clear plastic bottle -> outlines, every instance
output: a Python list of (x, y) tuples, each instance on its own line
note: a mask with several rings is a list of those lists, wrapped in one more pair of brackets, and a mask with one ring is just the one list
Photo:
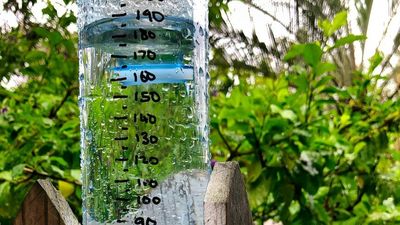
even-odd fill
[(207, 0), (78, 0), (79, 11), (78, 18), (79, 35), (80, 85), (81, 133), (83, 198), (83, 225), (125, 224), (156, 225), (203, 225), (203, 200), (209, 176), (208, 110), (207, 35)]

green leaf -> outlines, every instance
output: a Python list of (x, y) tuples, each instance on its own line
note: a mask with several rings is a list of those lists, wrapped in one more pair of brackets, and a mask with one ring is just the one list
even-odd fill
[(50, 44), (54, 46), (55, 45), (59, 44), (63, 39), (63, 38), (60, 32), (56, 31), (52, 31), (54, 32), (50, 32), (48, 36), (50, 43)]
[(340, 127), (343, 127), (351, 123), (351, 117), (348, 113), (344, 113), (340, 118)]
[(348, 15), (347, 11), (342, 11), (335, 15), (335, 16), (333, 20), (332, 25), (330, 32), (332, 34), (338, 30), (338, 29), (347, 24), (347, 15)]
[(315, 75), (318, 76), (328, 72), (335, 71), (336, 69), (336, 65), (331, 63), (322, 62), (318, 63), (318, 64), (315, 69)]
[(369, 57), (369, 63), (370, 63), (368, 71), (368, 74), (371, 74), (376, 68), (383, 60), (382, 52), (381, 54), (378, 50), (370, 59)]
[(76, 180), (80, 181), (81, 179), (81, 170), (79, 169), (74, 169), (70, 171), (71, 177), (72, 177)]
[(347, 36), (339, 39), (335, 42), (334, 47), (333, 45), (330, 49), (338, 48), (339, 47), (343, 46), (347, 44), (350, 44), (356, 41), (362, 41), (367, 39), (368, 38), (364, 35), (355, 35), (351, 34)]
[(304, 93), (308, 90), (309, 83), (307, 78), (305, 74), (300, 74), (296, 76), (291, 76), (291, 80), (296, 87), (297, 88), (297, 92)]
[(357, 215), (361, 216), (368, 215), (369, 211), (368, 213), (368, 209), (363, 202), (361, 202), (355, 206), (354, 209), (354, 213)]
[(63, 158), (54, 156), (53, 156), (48, 159), (51, 161), (56, 162), (60, 165), (64, 167), (67, 167), (68, 166), (68, 162), (66, 162)]
[(270, 105), (271, 112), (272, 114), (279, 113), (283, 110), (278, 106), (273, 104)]
[(317, 214), (318, 218), (322, 221), (324, 222), (321, 224), (329, 224), (330, 217), (328, 213), (322, 205), (318, 203), (315, 203), (314, 206), (314, 208)]
[(314, 196), (314, 199), (318, 200), (320, 199), (324, 199), (325, 197), (329, 192), (329, 187), (325, 186), (321, 187), (320, 187), (317, 192)]
[(260, 161), (259, 163), (258, 161), (253, 163), (248, 167), (248, 182), (250, 182), (250, 183), (254, 182), (259, 178), (263, 171)]
[(301, 136), (308, 137), (308, 138), (312, 136), (308, 130), (306, 130), (295, 128), (297, 129), (293, 129), (293, 133), (298, 135)]
[(368, 145), (367, 144), (366, 142), (359, 142), (359, 144), (358, 142), (354, 148), (354, 153), (357, 154)]
[(41, 37), (47, 37), (49, 35), (49, 31), (46, 29), (42, 27), (36, 27), (32, 29), (35, 33)]
[(296, 122), (297, 120), (297, 115), (291, 110), (282, 110), (280, 113), (280, 114), (283, 118), (293, 121), (291, 122)]
[(306, 63), (313, 66), (320, 62), (323, 52), (320, 46), (315, 43), (311, 43), (307, 44), (300, 44), (292, 45), (290, 49), (285, 56), (284, 59), (286, 61), (293, 59), (299, 56), (302, 56)]
[(304, 49), (303, 56), (306, 63), (312, 66), (316, 66), (319, 62), (320, 63), (323, 52), (320, 46), (314, 43), (310, 44), (307, 44)]
[[(358, 218), (353, 216), (354, 217), (343, 221), (336, 221), (332, 224), (335, 225), (355, 225), (360, 224), (356, 222), (358, 222)], [(345, 210), (342, 210), (342, 212), (345, 212)]]
[(321, 88), (326, 87), (327, 84), (334, 79), (332, 76), (328, 75), (326, 76), (322, 76), (322, 78), (316, 81), (318, 82), (315, 84), (316, 89), (317, 88)]
[(1, 183), (0, 186), (0, 205), (3, 206), (7, 199), (10, 195), (10, 191), (11, 185), (10, 187), (10, 182), (6, 182), (8, 181)]
[(58, 167), (54, 165), (52, 165), (50, 166), (52, 171), (56, 172), (58, 174), (62, 177), (64, 177), (64, 171), (62, 170)]
[(284, 119), (280, 117), (278, 118), (274, 118), (266, 119), (264, 125), (265, 131), (271, 132), (272, 130), (275, 132), (281, 132), (288, 128), (288, 120)]
[(42, 9), (42, 13), (45, 14), (49, 15), (51, 19), (52, 18), (55, 18), (57, 16), (57, 12), (53, 5), (52, 4), (48, 4), (46, 8)]
[(29, 52), (25, 55), (25, 60), (28, 62), (34, 62), (39, 60), (46, 59), (47, 55), (46, 53), (42, 51), (33, 50)]
[(0, 172), (0, 180), (2, 180), (11, 181), (12, 179), (12, 172), (10, 171), (4, 171)]
[(319, 21), (318, 23), (319, 27), (323, 30), (325, 36), (328, 37), (332, 36), (335, 32), (343, 26), (347, 24), (347, 11), (342, 11), (335, 15), (334, 19), (333, 19), (332, 23), (327, 20)]
[(44, 127), (49, 128), (53, 126), (54, 125), (54, 121), (52, 119), (45, 117), (44, 118), (43, 116), (42, 121), (44, 125)]
[(332, 27), (331, 29), (332, 25), (328, 20), (322, 20), (318, 21), (318, 23), (319, 28), (323, 31), (323, 32), (326, 37), (328, 37), (332, 35), (331, 33)]
[(303, 55), (305, 47), (305, 45), (303, 44), (294, 44), (296, 45), (292, 45), (289, 50), (284, 57), (283, 61), (288, 61), (297, 57), (298, 56)]
[(26, 166), (26, 164), (20, 164), (15, 166), (14, 166), (12, 170), (12, 176), (13, 180), (15, 180), (23, 176), (24, 174), (24, 169)]

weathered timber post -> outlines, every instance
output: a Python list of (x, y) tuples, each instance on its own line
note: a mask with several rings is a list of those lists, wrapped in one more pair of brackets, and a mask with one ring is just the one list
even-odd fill
[[(228, 162), (224, 163), (217, 163), (214, 168), (208, 185), (204, 203), (205, 211), (204, 213), (205, 225), (252, 225), (252, 220), (243, 179), (237, 162)], [(27, 195), (20, 211), (13, 225), (80, 225), (68, 204), (61, 194), (56, 190), (49, 180), (38, 180), (34, 185)]]
[(38, 180), (33, 186), (27, 195), (24, 201), (21, 209), (14, 222), (14, 225), (79, 225), (79, 223), (68, 204), (61, 194), (56, 190), (49, 180)]
[(218, 163), (216, 164), (212, 173), (210, 181), (208, 185), (204, 203), (205, 209), (205, 225), (252, 225), (252, 219), (248, 201), (243, 178), (240, 171), (239, 166), (237, 162), (227, 162), (225, 163)]

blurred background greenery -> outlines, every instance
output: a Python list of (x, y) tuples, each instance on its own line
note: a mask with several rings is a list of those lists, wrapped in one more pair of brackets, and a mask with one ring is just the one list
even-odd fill
[[(273, 0), (269, 1), (249, 0), (210, 0), (210, 41), (211, 47), (210, 70), (211, 77), (210, 88), (211, 150), (214, 158), (219, 161), (238, 160), (244, 174), (255, 223), (262, 224), (267, 220), (290, 224), (400, 224), (400, 148), (399, 57), (399, 1), (395, 0)], [(79, 135), (77, 34), (75, 26), (74, 1), (3, 0), (0, 6), (0, 142), (0, 224), (11, 224), (27, 191), (37, 178), (50, 178), (68, 200), (77, 216), (81, 215), (80, 158)], [(381, 22), (376, 26), (370, 25), (377, 20)], [(238, 20), (245, 24), (239, 27)]]

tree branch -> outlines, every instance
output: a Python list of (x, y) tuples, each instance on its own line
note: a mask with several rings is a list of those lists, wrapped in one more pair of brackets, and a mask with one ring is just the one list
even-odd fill
[(252, 132), (254, 136), (255, 140), (255, 151), (260, 161), (262, 168), (266, 168), (267, 166), (264, 158), (260, 147), (260, 143), (258, 139), (257, 135), (254, 128), (252, 128)]
[(55, 118), (57, 116), (57, 112), (59, 111), (73, 91), (78, 88), (76, 85), (74, 85), (67, 89), (66, 93), (60, 103), (52, 108), (48, 117), (51, 119)]
[(244, 1), (244, 3), (252, 7), (265, 14), (271, 18), (280, 25), (287, 31), (291, 34), (293, 34), (293, 31), (281, 21), (273, 15), (260, 7), (256, 5), (250, 1)]
[(233, 151), (231, 147), (228, 142), (223, 135), (218, 125), (217, 130), (217, 131), (223, 142), (228, 149), (228, 150), (231, 154)]
[(45, 178), (50, 178), (54, 180), (60, 180), (69, 183), (77, 185), (82, 185), (79, 181), (75, 180), (72, 181), (65, 178), (59, 177), (49, 174), (45, 172), (40, 172), (30, 168), (26, 167), (23, 169), (25, 173), (31, 174), (31, 176), (29, 177), (37, 176)]

